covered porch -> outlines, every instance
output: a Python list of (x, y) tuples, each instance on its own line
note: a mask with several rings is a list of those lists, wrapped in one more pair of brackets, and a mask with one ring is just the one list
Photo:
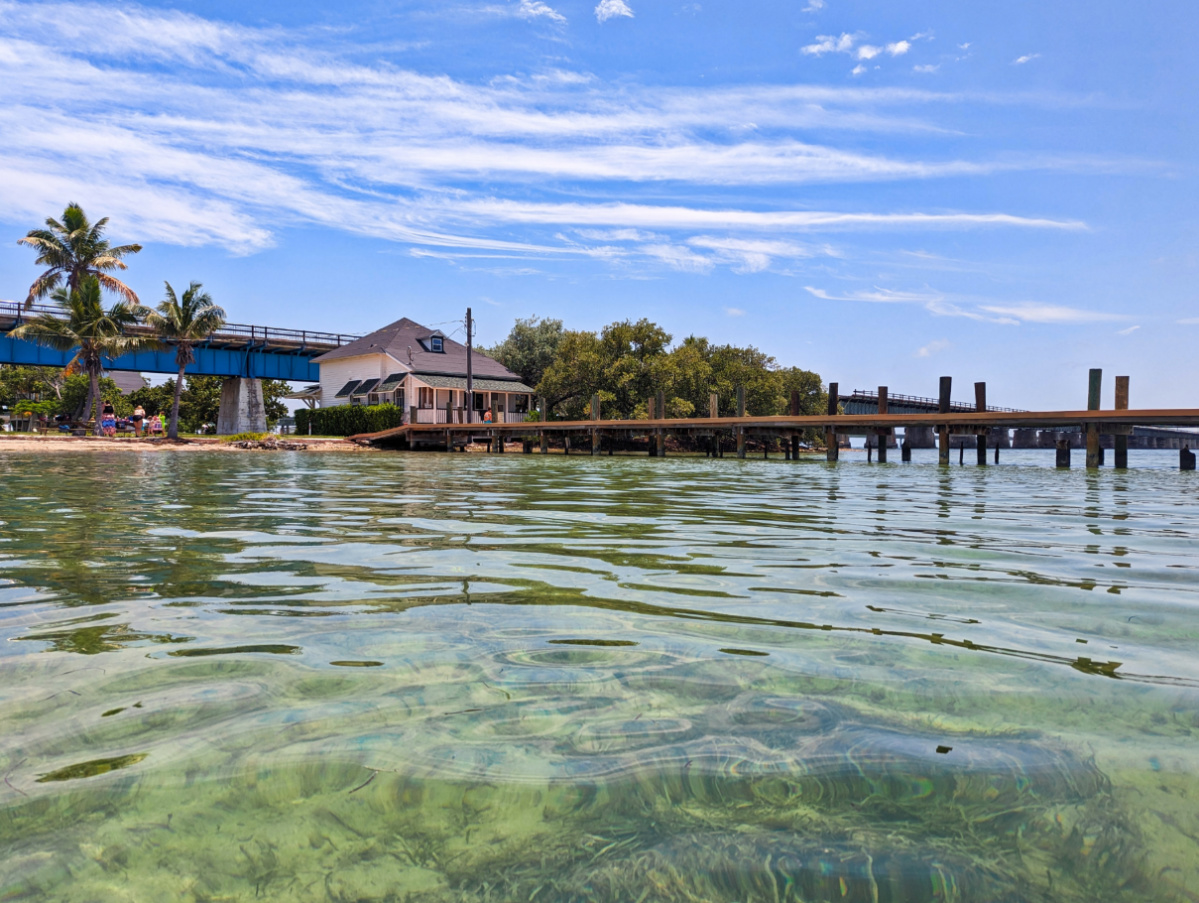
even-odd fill
[(533, 389), (517, 381), (477, 378), (473, 380), (473, 399), (468, 404), (465, 377), (439, 374), (414, 374), (409, 375), (409, 390), (407, 396), (412, 402), (408, 420), (428, 424), (459, 423), (481, 423), (487, 410), (492, 411), (492, 423), (523, 423), (532, 407)]

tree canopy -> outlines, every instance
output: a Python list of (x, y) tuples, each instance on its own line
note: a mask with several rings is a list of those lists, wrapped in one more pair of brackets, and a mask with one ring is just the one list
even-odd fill
[[(488, 353), (522, 376), (548, 403), (552, 416), (569, 420), (589, 417), (592, 395), (599, 394), (604, 418), (645, 418), (648, 399), (663, 391), (668, 417), (708, 416), (710, 394), (718, 394), (720, 416), (736, 414), (736, 389), (745, 388), (747, 413), (757, 415), (787, 414), (792, 391), (798, 392), (800, 414), (818, 413), (824, 409), (826, 395), (819, 374), (796, 367), (782, 368), (773, 357), (752, 346), (717, 345), (702, 337), (690, 336), (672, 347), (672, 336), (649, 319), (616, 321), (596, 332), (563, 329), (560, 320), (518, 320), (509, 337)], [(536, 359), (538, 368), (523, 369), (525, 362)]]
[(51, 217), (45, 220), (46, 228), (31, 230), (17, 242), (32, 247), (37, 251), (36, 265), (47, 267), (31, 285), (26, 300), (26, 307), (64, 287), (68, 293), (80, 288), (89, 276), (97, 280), (101, 288), (113, 292), (132, 305), (139, 305), (137, 294), (122, 281), (110, 273), (128, 268), (121, 258), (141, 251), (140, 244), (114, 246), (102, 236), (109, 219), (103, 218), (92, 224), (78, 203), (70, 202), (64, 211), (61, 222)]

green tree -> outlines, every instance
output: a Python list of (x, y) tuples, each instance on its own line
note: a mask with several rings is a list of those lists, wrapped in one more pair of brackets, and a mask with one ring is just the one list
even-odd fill
[(51, 217), (45, 221), (46, 228), (30, 230), (18, 243), (33, 247), (38, 253), (36, 265), (48, 267), (31, 285), (25, 304), (27, 309), (37, 300), (51, 294), (64, 284), (68, 294), (80, 289), (85, 279), (94, 277), (103, 288), (115, 293), (131, 305), (136, 306), (140, 303), (135, 292), (109, 271), (127, 269), (122, 257), (141, 251), (141, 245), (133, 244), (114, 247), (102, 236), (108, 221), (107, 216), (92, 224), (78, 204), (71, 202), (65, 209), (61, 223)]
[(50, 398), (61, 398), (66, 373), (59, 368), (38, 366), (0, 365), (0, 405), (10, 406), (18, 400), (29, 399), (41, 401)]
[[(91, 386), (88, 374), (73, 374), (65, 379), (57, 413), (67, 414), (74, 420), (83, 420), (89, 410), (86, 406), (92, 397), (90, 393)], [(134, 404), (129, 396), (125, 396), (117, 385), (111, 378), (101, 377), (99, 381), (99, 398), (102, 404), (109, 403), (113, 405), (115, 413), (119, 416), (126, 416), (132, 412)]]
[(526, 385), (536, 387), (547, 369), (555, 359), (564, 334), (562, 320), (542, 319), (535, 316), (527, 319), (518, 319), (508, 336), (503, 342), (488, 349), (479, 349), (485, 354), (520, 376)]
[[(76, 350), (74, 360), (81, 365), (89, 380), (89, 389), (84, 416), (89, 416), (100, 394), (100, 379), (104, 357), (116, 357), (152, 344), (152, 340), (125, 334), (128, 328), (138, 323), (145, 309), (119, 301), (108, 309), (103, 308), (99, 279), (89, 275), (75, 290), (55, 289), (52, 298), (62, 315), (42, 314), (14, 330), (11, 335), (16, 338), (27, 339), (61, 351)], [(101, 418), (96, 416), (94, 433), (102, 436)]]
[(144, 318), (162, 344), (176, 347), (175, 361), (178, 368), (178, 376), (175, 382), (175, 394), (171, 408), (167, 436), (177, 440), (181, 389), (186, 367), (194, 362), (194, 345), (205, 340), (226, 323), (225, 311), (216, 305), (198, 282), (192, 281), (180, 299), (169, 282), (165, 282), (166, 298), (157, 305), (157, 310), (148, 312)]

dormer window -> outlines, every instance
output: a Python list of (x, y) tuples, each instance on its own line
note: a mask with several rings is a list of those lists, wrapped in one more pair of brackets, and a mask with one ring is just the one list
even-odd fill
[(443, 341), (443, 337), (439, 336), (431, 336), (429, 339), (430, 350), (435, 353), (444, 353)]

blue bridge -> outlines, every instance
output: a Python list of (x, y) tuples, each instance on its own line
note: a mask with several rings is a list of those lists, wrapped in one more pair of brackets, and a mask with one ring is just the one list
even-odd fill
[[(312, 363), (313, 358), (356, 339), (357, 335), (327, 333), (227, 323), (222, 329), (194, 348), (195, 362), (185, 369), (187, 374), (313, 382), (319, 381), (319, 368)], [(0, 302), (0, 364), (65, 367), (75, 355), (73, 351), (58, 351), (27, 340), (13, 338), (9, 333), (32, 317), (44, 314), (59, 315), (59, 308), (36, 306), (26, 312), (20, 303)], [(178, 371), (173, 347), (138, 351), (105, 362), (105, 369), (174, 374)], [(132, 333), (150, 335), (149, 329), (135, 327)]]

